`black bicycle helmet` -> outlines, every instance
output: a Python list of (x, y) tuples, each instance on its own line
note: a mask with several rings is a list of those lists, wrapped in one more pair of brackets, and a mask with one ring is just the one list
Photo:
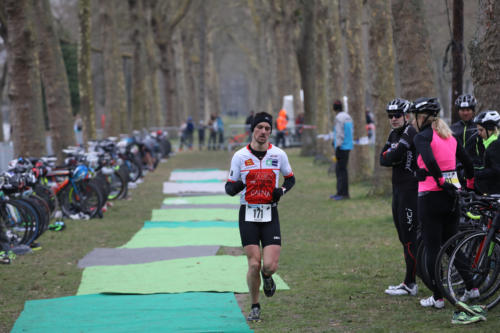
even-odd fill
[(463, 94), (459, 96), (458, 96), (456, 100), (455, 101), (455, 106), (459, 109), (464, 109), (466, 108), (474, 110), (476, 105), (477, 105), (477, 102), (474, 96), (469, 94)]
[(391, 113), (406, 113), (410, 110), (411, 104), (411, 102), (405, 99), (400, 98), (396, 98), (388, 103), (386, 107), (386, 112)]
[(430, 115), (435, 116), (440, 112), (441, 108), (440, 104), (437, 98), (433, 97), (433, 98), (422, 97), (417, 99), (413, 102), (413, 103), (410, 110), (411, 113), (419, 114), (420, 113), (425, 113)]
[(497, 111), (493, 110), (486, 110), (477, 115), (474, 119), (474, 123), (480, 125), (486, 129), (490, 130), (495, 128), (499, 126), (500, 119), (500, 115)]

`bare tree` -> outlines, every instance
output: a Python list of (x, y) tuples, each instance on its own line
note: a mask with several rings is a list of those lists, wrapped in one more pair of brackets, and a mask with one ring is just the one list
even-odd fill
[(396, 50), (397, 63), (399, 70), (402, 97), (410, 100), (425, 96), (431, 97), (436, 95), (434, 84), (434, 78), (429, 38), (424, 19), (423, 0), (392, 0), (393, 26), (393, 37)]
[[(304, 91), (304, 125), (316, 125), (316, 111), (317, 107), (316, 96), (316, 63), (317, 59), (316, 54), (316, 41), (317, 37), (315, 31), (315, 24), (317, 13), (316, 4), (317, 0), (303, 1), (303, 23), (300, 40), (298, 45), (297, 54), (302, 83), (302, 87)], [(316, 131), (314, 129), (304, 130), (302, 137), (302, 142), (301, 155), (306, 156), (310, 156), (315, 154), (316, 139), (315, 136)]]
[(44, 87), (46, 105), (53, 151), (61, 162), (65, 158), (61, 150), (70, 145), (74, 145), (75, 140), (72, 128), (73, 123), (72, 119), (70, 95), (67, 75), (63, 59), (58, 37), (54, 28), (53, 23), (52, 14), (49, 1), (45, 0), (39, 1), (32, 1), (34, 12), (34, 16), (37, 28), (36, 32), (39, 41), (37, 49), (40, 61), (39, 64), (41, 76)]
[(144, 11), (142, 0), (130, 0), (128, 1), (131, 18), (131, 39), (133, 46), (133, 64), (132, 87), (132, 128), (135, 130), (139, 130), (146, 126), (146, 117), (148, 112), (147, 97), (147, 86), (146, 79), (147, 75), (146, 52), (144, 42), (144, 30), (147, 24)]
[(35, 42), (33, 32), (31, 1), (27, 0), (6, 0), (5, 5), (7, 17), (9, 68), (10, 85), (9, 90), (9, 96), (11, 104), (11, 121), (14, 149), (16, 156), (42, 156), (45, 152), (45, 133), (43, 123), (41, 89), (40, 78), (35, 49)]
[(91, 52), (90, 32), (91, 30), (91, 21), (90, 0), (79, 0), (78, 6), (80, 26), (80, 40), (78, 46), (78, 53), (79, 57), (78, 62), (79, 89), (80, 95), (80, 109), (82, 113), (82, 117), (84, 124), (84, 139), (87, 140), (96, 138), (96, 129), (94, 103), (92, 87), (91, 68), (90, 56)]
[[(345, 41), (347, 52), (347, 93), (349, 104), (349, 111), (353, 120), (354, 130), (354, 138), (358, 139), (366, 135), (365, 128), (365, 124), (366, 120), (365, 115), (365, 86), (363, 48), (362, 49), (361, 36), (362, 0), (341, 0), (342, 14), (345, 15)], [(370, 178), (372, 170), (373, 159), (369, 151), (369, 145), (356, 145), (352, 151), (352, 156), (350, 166), (354, 180), (365, 180)]]
[(500, 107), (500, 96), (498, 92), (500, 91), (500, 46), (498, 41), (500, 40), (500, 2), (491, 0), (479, 0), (479, 10), (477, 30), (475, 35), (475, 39), (471, 42), (470, 47), (472, 70), (472, 74), (474, 85), (474, 92), (478, 102), (478, 110), (487, 109), (494, 109), (498, 110)]
[(125, 81), (123, 69), (123, 62), (118, 41), (118, 33), (116, 29), (116, 21), (117, 19), (116, 10), (119, 0), (109, 0), (103, 2), (100, 8), (100, 23), (102, 34), (102, 41), (104, 69), (105, 93), (105, 112), (107, 118), (104, 136), (117, 136), (125, 127), (122, 117), (125, 113), (126, 105)]
[(170, 125), (175, 125), (174, 120), (176, 117), (175, 110), (175, 88), (174, 53), (171, 43), (172, 34), (174, 29), (186, 15), (191, 4), (192, 0), (184, 0), (181, 4), (162, 1), (151, 1), (151, 5), (153, 9), (152, 26), (156, 43), (160, 52), (160, 69), (163, 75), (165, 86), (165, 92), (167, 103), (167, 108), (166, 123)]
[(368, 70), (370, 74), (369, 78), (370, 90), (377, 129), (374, 157), (375, 162), (374, 173), (371, 191), (372, 194), (391, 194), (391, 172), (390, 168), (380, 166), (378, 162), (380, 153), (386, 141), (387, 133), (391, 130), (386, 116), (385, 107), (388, 102), (394, 98), (395, 92), (394, 69), (395, 61), (391, 23), (391, 11), (390, 4), (384, 0), (373, 0), (367, 2), (367, 10), (369, 14), (369, 62)]

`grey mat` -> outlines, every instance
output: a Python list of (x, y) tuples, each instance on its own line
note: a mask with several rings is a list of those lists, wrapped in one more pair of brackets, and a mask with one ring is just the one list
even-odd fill
[(209, 256), (214, 256), (217, 252), (220, 246), (180, 246), (178, 247), (160, 247), (138, 248), (96, 248), (86, 255), (85, 257), (78, 261), (78, 267), (83, 268), (93, 266), (122, 265), (148, 263), (158, 261), (175, 259), (192, 257)]
[(240, 205), (238, 204), (186, 204), (166, 205), (165, 204), (161, 206), (161, 209), (189, 209), (198, 208), (211, 209), (216, 208), (231, 209), (235, 209), (240, 207)]

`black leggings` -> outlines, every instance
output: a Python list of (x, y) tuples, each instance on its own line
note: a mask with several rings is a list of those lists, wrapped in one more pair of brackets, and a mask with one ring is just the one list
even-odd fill
[(455, 199), (443, 191), (431, 191), (423, 195), (418, 197), (418, 216), (422, 229), (422, 238), (426, 250), (427, 268), (431, 281), (428, 281), (432, 284), (427, 286), (433, 293), (434, 299), (440, 299), (443, 297), (436, 285), (435, 276), (435, 267), (436, 259), (442, 245), (458, 231), (459, 214), (460, 210)]
[(397, 186), (393, 186), (392, 212), (394, 222), (398, 235), (400, 241), (403, 246), (405, 262), (406, 264), (406, 272), (404, 282), (407, 285), (415, 283), (416, 269), (417, 231), (418, 227), (417, 214), (417, 187), (410, 187), (402, 188)]

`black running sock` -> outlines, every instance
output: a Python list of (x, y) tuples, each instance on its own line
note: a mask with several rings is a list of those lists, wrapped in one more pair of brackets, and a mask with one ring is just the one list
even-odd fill
[(251, 307), (252, 308), (254, 308), (255, 307), (260, 309), (260, 303), (254, 303), (256, 304), (252, 304)]
[(267, 279), (271, 278), (271, 275), (267, 276), (263, 271), (261, 271), (261, 275), (263, 279)]

